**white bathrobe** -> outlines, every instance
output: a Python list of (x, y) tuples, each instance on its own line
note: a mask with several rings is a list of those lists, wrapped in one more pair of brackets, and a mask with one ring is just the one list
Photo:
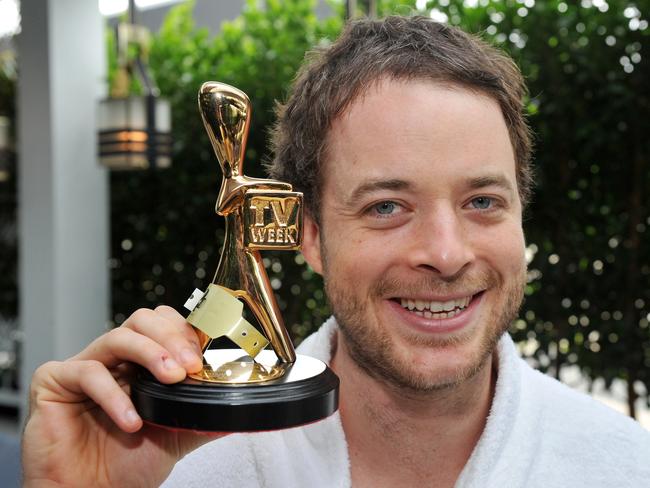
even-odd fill
[[(510, 337), (506, 334), (498, 344), (498, 377), (493, 402), (484, 432), (456, 483), (456, 488), (562, 487), (573, 488), (595, 488), (650, 487), (650, 433), (634, 421), (532, 369), (520, 358)], [(337, 413), (323, 421), (303, 427), (257, 434), (234, 434), (207, 444), (187, 456), (178, 463), (163, 486), (168, 487), (246, 487), (282, 488), (301, 487), (349, 487), (351, 483), (347, 446), (339, 415)], [(334, 319), (330, 319), (298, 348), (298, 352), (329, 362), (331, 358), (331, 345), (336, 326)], [(435, 460), (430, 468), (435, 469)]]

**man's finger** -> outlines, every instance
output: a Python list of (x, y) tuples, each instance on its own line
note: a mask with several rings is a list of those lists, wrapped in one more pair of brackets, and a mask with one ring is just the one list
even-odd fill
[(166, 315), (172, 315), (168, 310), (164, 315), (146, 308), (141, 308), (133, 313), (122, 325), (152, 339), (172, 353), (177, 362), (183, 365), (187, 371), (192, 372), (199, 371), (203, 364), (202, 357), (197, 346), (196, 334), (190, 337), (176, 316), (171, 320), (167, 319)]
[(124, 432), (134, 432), (142, 428), (142, 421), (136, 411), (130, 399), (103, 364), (95, 360), (72, 361), (68, 360), (64, 362), (49, 362), (39, 368), (35, 374), (32, 384), (33, 405), (47, 407), (47, 403), (78, 403), (85, 402), (88, 398), (95, 402)]
[(151, 372), (161, 383), (174, 383), (182, 380), (186, 374), (186, 369), (175, 359), (170, 351), (154, 340), (129, 328), (119, 327), (101, 336), (75, 357), (71, 358), (70, 362), (90, 360), (98, 361), (110, 369), (126, 361), (132, 362), (141, 365)]
[(189, 372), (197, 372), (202, 366), (202, 359), (196, 335), (188, 335), (186, 325), (175, 316), (170, 321), (167, 316), (172, 314), (167, 310), (164, 315), (149, 309), (139, 309), (128, 318), (121, 327), (128, 328), (150, 338), (171, 352), (174, 358)]
[(193, 326), (187, 322), (185, 317), (184, 317), (173, 308), (165, 305), (155, 307), (154, 312), (162, 316), (178, 329), (195, 348), (199, 357), (201, 354), (200, 341)]

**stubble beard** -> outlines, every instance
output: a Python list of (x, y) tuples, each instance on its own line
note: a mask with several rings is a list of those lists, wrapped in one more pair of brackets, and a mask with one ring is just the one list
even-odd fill
[[(523, 292), (525, 284), (525, 265), (522, 270), (508, 282), (501, 282), (494, 271), (489, 271), (473, 276), (460, 277), (452, 282), (430, 277), (411, 283), (404, 283), (396, 280), (384, 279), (371, 289), (366, 300), (361, 300), (350, 287), (344, 286), (334, 280), (325, 279), (325, 289), (351, 358), (367, 374), (390, 387), (411, 395), (419, 395), (454, 388), (472, 378), (485, 367), (497, 344), (516, 316), (523, 300)], [(431, 347), (431, 354), (436, 354), (436, 349), (459, 346), (473, 339), (473, 334), (482, 333), (480, 343), (462, 367), (447, 372), (418, 370), (399, 354), (389, 334), (375, 323), (367, 323), (374, 319), (365, 314), (369, 304), (388, 296), (414, 296), (423, 290), (435, 291), (441, 294), (449, 294), (477, 289), (486, 289), (503, 297), (503, 301), (496, 304), (490, 315), (478, 329), (467, 330), (444, 338), (415, 336), (409, 338), (409, 342), (418, 347)]]

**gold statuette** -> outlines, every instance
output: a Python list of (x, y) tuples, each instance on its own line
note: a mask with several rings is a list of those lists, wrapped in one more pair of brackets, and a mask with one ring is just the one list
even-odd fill
[[(206, 354), (211, 340), (223, 336), (228, 337), (253, 359), (270, 343), (280, 363), (291, 364), (296, 358), (294, 349), (282, 319), (260, 256), (259, 250), (299, 250), (301, 242), (302, 193), (293, 192), (290, 184), (270, 179), (249, 178), (243, 174), (243, 162), (250, 119), (251, 104), (247, 96), (236, 88), (217, 82), (203, 83), (199, 93), (199, 108), (205, 127), (222, 170), (223, 177), (215, 211), (226, 220), (225, 242), (214, 280), (204, 295), (197, 289), (186, 305), (192, 310), (187, 320), (197, 329), (205, 359), (204, 369), (191, 377), (205, 381), (232, 383), (265, 381), (264, 371), (268, 371), (268, 380), (282, 375), (283, 367), (268, 363), (248, 361), (251, 371), (250, 381), (244, 374), (233, 375), (232, 371), (237, 367), (241, 370), (242, 361), (219, 362), (218, 353)], [(247, 305), (262, 328), (264, 335), (242, 317), (243, 303)]]
[[(339, 380), (327, 365), (320, 360), (296, 353), (282, 319), (260, 255), (260, 250), (299, 250), (302, 237), (303, 196), (287, 183), (270, 179), (249, 178), (243, 174), (243, 161), (250, 119), (251, 105), (247, 96), (236, 88), (217, 82), (206, 82), (199, 91), (199, 106), (202, 119), (222, 170), (223, 178), (215, 211), (225, 218), (225, 241), (214, 279), (205, 292), (196, 289), (185, 305), (191, 312), (187, 319), (197, 333), (203, 353), (203, 369), (174, 385), (161, 385), (148, 371), (142, 370), (132, 384), (131, 395), (135, 406), (147, 422), (175, 428), (208, 431), (254, 431), (278, 429), (314, 422), (330, 415), (337, 409)], [(238, 347), (230, 349), (209, 348), (211, 340), (226, 336)], [(243, 316), (245, 305), (260, 326), (260, 330)]]

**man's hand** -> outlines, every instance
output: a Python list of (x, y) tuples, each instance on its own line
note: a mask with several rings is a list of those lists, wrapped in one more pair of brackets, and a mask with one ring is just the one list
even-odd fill
[(167, 476), (177, 461), (188, 452), (217, 437), (188, 432), (171, 431), (143, 424), (129, 397), (129, 382), (135, 363), (147, 368), (160, 382), (168, 384), (182, 381), (188, 372), (198, 372), (202, 366), (202, 356), (197, 337), (191, 326), (172, 307), (160, 306), (154, 310), (142, 309), (135, 312), (119, 327), (98, 338), (79, 354), (63, 362), (49, 362), (38, 368), (33, 377), (30, 392), (30, 415), (24, 432), (23, 445), (24, 486), (158, 486)]

